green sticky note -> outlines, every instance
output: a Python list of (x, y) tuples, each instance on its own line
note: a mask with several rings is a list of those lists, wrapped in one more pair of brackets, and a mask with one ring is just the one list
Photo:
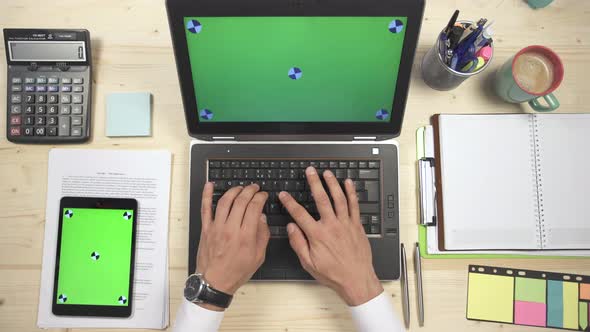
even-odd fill
[(540, 279), (536, 279), (516, 277), (515, 280), (515, 300), (522, 301), (542, 303), (546, 303), (546, 280)]
[(468, 294), (467, 317), (469, 319), (482, 320), (513, 323), (514, 301), (514, 277), (510, 276), (491, 275), (476, 273), (469, 273), (468, 286)]
[(112, 137), (115, 136), (151, 136), (151, 102), (150, 93), (143, 92), (137, 93), (112, 93), (107, 95), (106, 106), (106, 136)]
[(579, 323), (580, 329), (585, 330), (588, 326), (588, 303), (586, 302), (579, 302)]

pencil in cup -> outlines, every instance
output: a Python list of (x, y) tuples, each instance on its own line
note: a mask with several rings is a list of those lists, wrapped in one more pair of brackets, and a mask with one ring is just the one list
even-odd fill
[[(451, 90), (457, 87), (468, 78), (478, 74), (485, 70), (491, 62), (493, 58), (494, 44), (492, 41), (489, 46), (492, 48), (492, 53), (488, 61), (480, 68), (472, 72), (463, 72), (450, 68), (445, 62), (440, 52), (444, 48), (442, 44), (442, 37), (443, 31), (442, 29), (436, 39), (435, 45), (427, 52), (423, 58), (421, 66), (422, 77), (427, 85), (436, 90), (443, 91)], [(469, 21), (457, 21), (457, 23), (468, 24), (476, 24), (475, 22)]]

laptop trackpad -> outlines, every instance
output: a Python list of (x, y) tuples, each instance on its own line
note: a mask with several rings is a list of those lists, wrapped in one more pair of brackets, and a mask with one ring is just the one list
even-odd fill
[(282, 280), (286, 279), (295, 280), (302, 280), (313, 279), (301, 266), (297, 256), (290, 246), (288, 238), (271, 238), (268, 245), (265, 262), (252, 279), (273, 280)]

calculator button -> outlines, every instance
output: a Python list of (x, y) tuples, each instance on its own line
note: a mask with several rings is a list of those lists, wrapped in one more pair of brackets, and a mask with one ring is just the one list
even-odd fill
[(62, 92), (71, 92), (72, 88), (71, 86), (62, 86), (61, 89)]
[(71, 124), (73, 126), (78, 126), (82, 125), (82, 117), (72, 117)]
[(11, 105), (11, 114), (21, 114), (22, 110), (22, 106), (20, 105)]
[(29, 94), (25, 96), (25, 102), (28, 104), (34, 104), (35, 102), (35, 95)]
[(54, 105), (52, 105), (48, 107), (48, 112), (46, 113), (50, 115), (54, 115), (58, 114), (58, 106)]
[(51, 116), (47, 118), (47, 125), (52, 126), (57, 125), (57, 117), (53, 116)]
[(25, 83), (28, 84), (34, 84), (35, 82), (35, 78), (33, 78), (27, 77), (29, 78), (25, 78)]
[(36, 86), (36, 91), (39, 92), (46, 92), (47, 88), (46, 86)]
[(20, 125), (21, 123), (21, 116), (19, 115), (11, 115), (10, 118), (10, 125)]
[(43, 104), (47, 102), (47, 97), (48, 96), (39, 94), (38, 96), (37, 94), (37, 103), (39, 103)]
[(45, 125), (46, 119), (44, 116), (37, 116), (36, 119), (35, 124), (38, 125)]
[(21, 128), (19, 127), (11, 127), (10, 130), (10, 135), (13, 136), (20, 136), (21, 134)]
[(36, 83), (39, 84), (46, 84), (47, 82), (47, 78), (45, 77), (39, 77), (36, 79)]
[(34, 135), (34, 131), (32, 127), (25, 127), (24, 130), (24, 135), (27, 136), (32, 136)]
[(21, 84), (22, 82), (22, 78), (18, 77), (13, 77), (11, 80), (12, 83), (15, 84)]
[(70, 78), (62, 78), (61, 81), (62, 84), (70, 84), (72, 83), (72, 79)]
[(83, 84), (83, 78), (74, 78), (73, 81), (74, 84)]
[(72, 114), (82, 114), (83, 108), (83, 106), (81, 105), (73, 105), (72, 108)]
[(25, 85), (25, 92), (34, 92), (35, 90), (35, 86), (31, 85)]
[(59, 81), (58, 78), (54, 77), (51, 77), (47, 79), (47, 83), (50, 84), (58, 84)]
[(45, 127), (37, 127), (39, 128), (35, 128), (35, 136), (45, 136), (46, 132), (45, 134)]
[(18, 94), (12, 94), (11, 97), (11, 102), (14, 104), (23, 102), (22, 101), (22, 95)]
[(46, 114), (46, 106), (42, 105), (37, 105), (36, 108), (36, 113), (39, 114)]
[(81, 104), (83, 100), (83, 96), (81, 95), (72, 95), (72, 102), (75, 104)]
[(12, 85), (11, 87), (11, 91), (14, 92), (21, 92), (22, 90), (22, 85)]
[(60, 116), (58, 120), (58, 132), (59, 136), (69, 136), (70, 134), (70, 117), (68, 116)]
[(34, 114), (35, 112), (34, 106), (30, 105), (26, 105), (28, 106), (25, 106), (25, 110), (24, 113), (27, 114)]
[(24, 119), (24, 125), (33, 125), (35, 123), (35, 119), (34, 116), (25, 116)]
[(67, 115), (71, 113), (71, 107), (68, 105), (62, 105), (60, 108), (60, 114), (63, 115)]
[(76, 86), (73, 86), (73, 92), (82, 92), (84, 91), (84, 87), (80, 85)]
[(47, 135), (50, 136), (57, 136), (57, 127), (51, 127), (47, 128)]
[(59, 98), (58, 95), (49, 95), (48, 98), (47, 102), (50, 104), (57, 104), (59, 102)]
[(50, 92), (58, 92), (59, 90), (59, 86), (55, 85), (51, 85), (47, 87), (47, 91)]
[(64, 104), (68, 104), (71, 103), (71, 96), (69, 95), (61, 95), (60, 98), (60, 103)]
[(82, 128), (78, 127), (73, 127), (71, 133), (72, 136), (82, 136)]

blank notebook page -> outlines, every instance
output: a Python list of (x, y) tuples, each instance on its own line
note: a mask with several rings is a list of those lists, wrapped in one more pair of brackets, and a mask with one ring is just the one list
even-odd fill
[(442, 179), (445, 250), (503, 249), (540, 249), (540, 228), (538, 224), (537, 211), (536, 182), (532, 130), (533, 120), (528, 114), (514, 115), (443, 115), (439, 116), (440, 157)]
[(539, 193), (540, 197), (541, 219), (544, 249), (590, 249), (590, 114), (549, 114), (545, 115), (535, 115), (536, 140), (538, 160)]

